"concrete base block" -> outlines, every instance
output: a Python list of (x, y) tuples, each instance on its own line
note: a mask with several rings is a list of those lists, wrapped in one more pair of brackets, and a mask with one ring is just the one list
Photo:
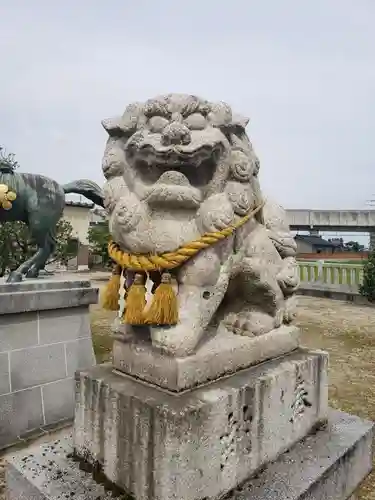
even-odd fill
[[(227, 500), (345, 500), (349, 498), (371, 469), (372, 455), (373, 423), (336, 411), (330, 411), (327, 427), (308, 436), (251, 479), (226, 496)], [(101, 478), (89, 471), (84, 471), (83, 465), (67, 457), (73, 452), (71, 435), (65, 438), (30, 450), (27, 456), (22, 451), (9, 458), (7, 469), (7, 500), (54, 500), (70, 498), (77, 500), (109, 500), (119, 493), (113, 485), (101, 482)], [(189, 486), (185, 484), (185, 491), (176, 499), (183, 500), (191, 497)], [(155, 491), (150, 491), (149, 498), (163, 500), (168, 497), (161, 496)], [(207, 495), (206, 499), (212, 499), (214, 495)], [(203, 495), (195, 497), (203, 500)]]
[(42, 429), (74, 417), (74, 374), (77, 369), (86, 369), (96, 363), (92, 345), (89, 312), (89, 304), (97, 302), (98, 290), (91, 287), (90, 281), (46, 279), (41, 279), (14, 284), (0, 284), (0, 449), (7, 447)]
[(13, 314), (23, 312), (57, 309), (82, 306), (97, 303), (98, 299), (98, 289), (92, 287), (89, 280), (66, 280), (56, 277), (41, 278), (41, 277), (37, 279), (27, 279), (21, 283), (9, 284), (4, 283), (4, 279), (0, 279), (0, 314)]
[(118, 370), (174, 392), (178, 392), (186, 390), (223, 376), (232, 374), (240, 370), (290, 352), (299, 347), (300, 329), (294, 326), (283, 326), (279, 328), (261, 336), (252, 338), (231, 333), (224, 328), (213, 337), (206, 340), (193, 355), (184, 358), (172, 357), (162, 353), (153, 348), (150, 341), (142, 338), (141, 331), (133, 336), (123, 337), (123, 340), (115, 340), (113, 347), (113, 366)]
[(112, 366), (99, 366), (77, 375), (77, 385), (74, 442), (76, 454), (87, 462), (102, 468), (107, 479), (138, 499), (149, 500), (156, 498), (166, 500), (178, 498), (189, 500), (220, 497), (240, 484), (260, 467), (273, 460), (314, 429), (327, 421), (327, 355), (323, 352), (300, 349), (288, 355), (261, 364), (194, 390), (176, 394), (146, 384), (136, 379), (113, 372)]

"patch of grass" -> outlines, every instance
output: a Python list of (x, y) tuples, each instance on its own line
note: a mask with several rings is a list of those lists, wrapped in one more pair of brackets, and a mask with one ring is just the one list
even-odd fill
[[(303, 332), (303, 343), (310, 347), (325, 350), (329, 353), (329, 392), (330, 406), (372, 421), (375, 417), (375, 353), (375, 319), (372, 309), (338, 301), (308, 297), (301, 297), (297, 321)], [(375, 500), (375, 473), (372, 473), (362, 485), (357, 494), (359, 500)]]
[(96, 357), (98, 363), (103, 363), (109, 361), (111, 357), (112, 347), (113, 340), (111, 336), (111, 326), (115, 319), (117, 313), (109, 311), (106, 311), (97, 306), (93, 306), (90, 311), (91, 325), (92, 334), (94, 350)]

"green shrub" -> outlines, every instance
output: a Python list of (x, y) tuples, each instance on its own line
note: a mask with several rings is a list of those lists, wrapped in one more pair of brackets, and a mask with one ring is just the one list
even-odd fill
[(375, 302), (375, 251), (372, 251), (369, 255), (368, 260), (365, 262), (363, 270), (363, 283), (359, 289), (360, 294), (365, 297), (371, 302)]

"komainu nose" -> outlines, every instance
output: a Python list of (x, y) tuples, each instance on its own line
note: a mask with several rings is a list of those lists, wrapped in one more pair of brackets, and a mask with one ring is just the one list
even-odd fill
[(183, 124), (175, 122), (172, 122), (164, 128), (162, 135), (162, 141), (164, 145), (181, 144), (189, 144), (191, 140), (190, 130)]

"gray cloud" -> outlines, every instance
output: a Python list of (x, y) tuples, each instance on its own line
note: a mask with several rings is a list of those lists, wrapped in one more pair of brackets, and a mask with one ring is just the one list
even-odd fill
[(129, 102), (172, 91), (194, 93), (210, 99), (226, 100), (236, 111), (251, 116), (248, 132), (261, 161), (262, 184), (264, 191), (288, 207), (359, 208), (375, 193), (375, 93), (374, 34), (375, 3), (371, 0), (316, 0), (312, 2), (300, 0), (232, 0), (228, 2), (209, 0), (191, 0), (185, 3), (113, 0), (107, 3), (97, 0), (87, 1), (14, 0), (2, 3), (0, 11), (1, 68), (0, 91), (0, 142), (16, 154), (23, 170), (48, 175), (62, 182), (85, 176), (102, 183), (100, 163), (106, 137), (100, 125), (101, 119), (121, 113)]

